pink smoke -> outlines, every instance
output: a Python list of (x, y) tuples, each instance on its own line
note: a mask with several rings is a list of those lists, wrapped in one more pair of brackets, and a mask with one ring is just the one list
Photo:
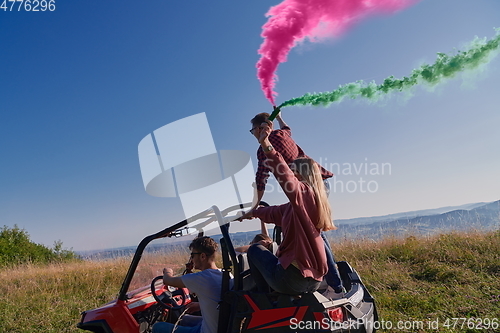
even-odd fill
[(275, 106), (274, 98), (277, 94), (274, 90), (275, 84), (278, 78), (276, 72), (279, 63), (286, 62), (289, 51), (298, 43), (307, 38), (313, 42), (321, 38), (342, 34), (353, 24), (361, 19), (377, 13), (392, 13), (410, 6), (419, 0), (285, 0), (278, 5), (270, 8), (266, 15), (270, 19), (264, 24), (262, 35), (264, 41), (258, 51), (261, 57), (257, 64), (257, 76), (261, 83), (261, 87), (267, 99)]

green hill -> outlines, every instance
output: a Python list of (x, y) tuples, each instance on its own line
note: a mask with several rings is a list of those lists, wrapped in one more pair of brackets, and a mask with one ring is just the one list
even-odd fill
[(6, 226), (0, 227), (0, 267), (5, 266), (14, 266), (29, 263), (47, 263), (65, 261), (70, 261), (76, 259), (76, 254), (70, 250), (63, 249), (61, 240), (54, 242), (54, 248), (49, 248), (41, 244), (37, 244), (30, 240), (30, 236), (26, 230), (19, 228), (16, 224), (14, 227), (10, 228)]

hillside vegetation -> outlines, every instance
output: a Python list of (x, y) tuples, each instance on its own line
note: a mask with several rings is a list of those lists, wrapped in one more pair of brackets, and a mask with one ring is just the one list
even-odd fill
[[(476, 325), (474, 329), (460, 328), (446, 329), (443, 325), (447, 319), (457, 318), (500, 319), (500, 231), (485, 233), (475, 232), (442, 234), (430, 237), (387, 238), (377, 242), (345, 241), (340, 244), (332, 244), (336, 259), (348, 261), (360, 274), (367, 287), (376, 299), (381, 321), (395, 325), (398, 321), (415, 322), (427, 322), (439, 320), (439, 330), (426, 328), (379, 330), (383, 332), (490, 332), (499, 331)], [(81, 311), (96, 307), (115, 298), (128, 267), (128, 260), (118, 259), (104, 262), (78, 262), (43, 265), (21, 265), (14, 268), (0, 268), (0, 332), (44, 332), (84, 332), (77, 329), (76, 324), (79, 320)], [(181, 263), (186, 259), (177, 254), (179, 258), (171, 258)]]
[(62, 241), (56, 241), (52, 249), (40, 244), (35, 243), (30, 240), (30, 236), (26, 230), (22, 229), (15, 225), (12, 229), (4, 225), (0, 230), (0, 267), (11, 266), (15, 266), (20, 264), (33, 263), (48, 263), (70, 261), (76, 259), (76, 255), (73, 251), (62, 249)]

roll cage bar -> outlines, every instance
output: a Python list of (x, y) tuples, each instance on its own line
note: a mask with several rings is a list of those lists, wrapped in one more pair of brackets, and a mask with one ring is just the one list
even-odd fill
[[(169, 237), (179, 237), (188, 233), (190, 228), (196, 229), (201, 236), (204, 232), (203, 228), (213, 222), (218, 221), (224, 239), (229, 239), (229, 223), (242, 215), (243, 211), (239, 211), (236, 215), (226, 216), (229, 212), (252, 207), (252, 203), (246, 203), (232, 206), (221, 211), (218, 207), (214, 205), (208, 209), (189, 218), (183, 220), (157, 233), (145, 237), (139, 244), (136, 250), (119, 293), (118, 300), (125, 301), (128, 299), (127, 292), (131, 282), (140, 260), (147, 245), (154, 240)], [(236, 254), (232, 242), (224, 242), (233, 263), (237, 263)], [(201, 220), (198, 224), (194, 222)], [(235, 264), (235, 270), (238, 265)], [(235, 271), (235, 274), (240, 273)]]

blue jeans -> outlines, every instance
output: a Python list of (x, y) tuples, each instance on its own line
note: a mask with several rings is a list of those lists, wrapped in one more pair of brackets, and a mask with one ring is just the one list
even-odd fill
[(320, 232), (321, 236), (323, 239), (325, 246), (325, 251), (327, 259), (328, 271), (324, 278), (329, 286), (333, 288), (337, 293), (342, 292), (343, 286), (338, 269), (336, 265), (335, 259), (329, 243), (324, 232)]
[[(333, 288), (335, 292), (339, 293), (342, 292), (343, 286), (341, 278), (337, 268), (334, 256), (329, 243), (324, 233), (325, 232), (321, 232), (321, 237), (323, 238), (325, 245), (325, 250), (327, 259), (328, 271), (324, 278), (329, 286)], [(328, 178), (323, 180), (325, 186), (325, 190), (328, 198), (330, 192), (330, 184)]]
[(301, 294), (305, 292), (312, 292), (318, 289), (320, 282), (310, 277), (304, 278), (299, 269), (290, 264), (285, 270), (278, 262), (278, 258), (263, 246), (259, 244), (254, 244), (248, 249), (247, 256), (252, 276), (257, 286), (258, 292), (268, 292), (270, 287), (276, 291), (284, 294), (295, 295)]
[[(200, 332), (202, 323), (202, 316), (193, 316), (185, 313), (180, 321), (180, 325), (176, 327), (174, 332), (183, 333), (196, 333)], [(170, 323), (163, 322), (159, 322), (155, 324), (154, 323), (152, 333), (172, 333), (174, 326), (174, 324)]]

